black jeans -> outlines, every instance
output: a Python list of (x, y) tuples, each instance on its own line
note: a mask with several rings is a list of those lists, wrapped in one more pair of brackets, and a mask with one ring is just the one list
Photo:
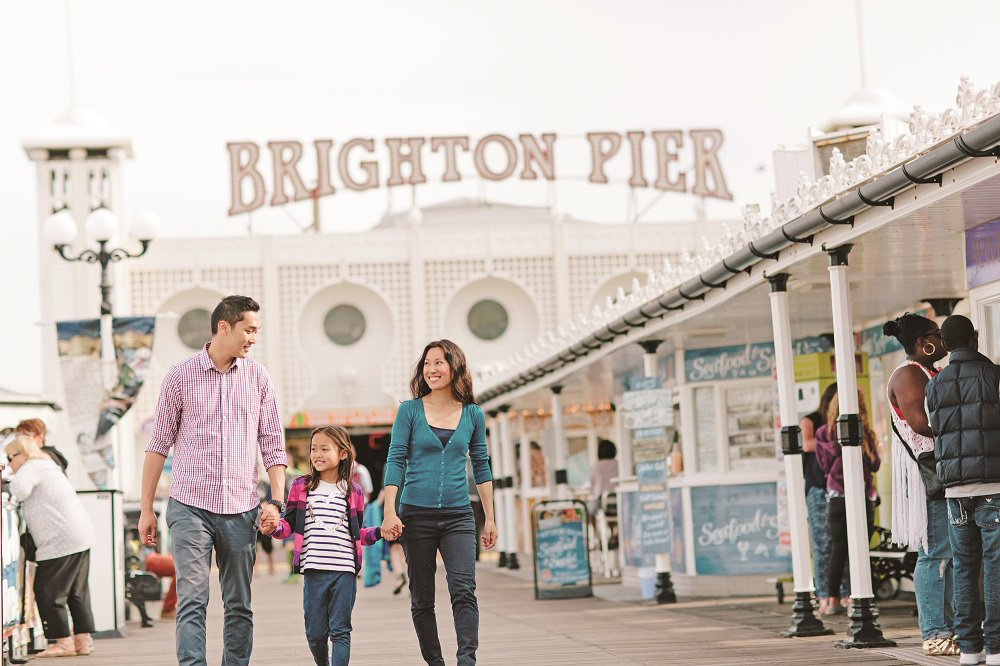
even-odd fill
[(475, 594), (476, 526), (472, 508), (431, 509), (403, 506), (400, 517), (405, 526), (403, 541), (410, 581), (412, 619), (424, 661), (433, 666), (444, 666), (435, 615), (435, 581), (437, 552), (440, 551), (445, 568), (458, 645), (457, 666), (475, 665), (478, 646), (479, 613)]
[(51, 641), (71, 636), (69, 616), (72, 617), (72, 634), (87, 634), (95, 631), (91, 605), (89, 586), (90, 549), (58, 558), (38, 561), (33, 588), (38, 609), (43, 625), (44, 636)]
[[(834, 592), (841, 589), (841, 583), (845, 565), (848, 560), (848, 536), (846, 514), (846, 499), (841, 496), (833, 496), (828, 499), (828, 522), (830, 551), (828, 565), (828, 590)], [(874, 531), (874, 521), (875, 501), (866, 500), (866, 512), (869, 541)]]

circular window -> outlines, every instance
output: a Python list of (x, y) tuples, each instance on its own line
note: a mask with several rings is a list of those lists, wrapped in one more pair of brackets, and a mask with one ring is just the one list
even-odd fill
[(334, 343), (343, 346), (348, 346), (357, 342), (364, 335), (366, 327), (365, 317), (359, 309), (351, 305), (342, 304), (335, 307), (328, 312), (324, 320), (324, 328), (326, 336)]
[(211, 316), (208, 310), (201, 308), (196, 308), (188, 311), (180, 318), (177, 328), (178, 335), (183, 344), (193, 350), (200, 350), (211, 340)]
[(490, 341), (499, 338), (507, 329), (509, 320), (507, 310), (498, 302), (489, 298), (476, 302), (469, 311), (467, 320), (469, 328), (475, 336), (483, 340)]

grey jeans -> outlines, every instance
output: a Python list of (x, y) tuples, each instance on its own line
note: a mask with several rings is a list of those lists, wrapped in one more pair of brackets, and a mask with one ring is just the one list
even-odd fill
[(241, 514), (219, 514), (186, 505), (170, 498), (165, 518), (171, 535), (178, 596), (176, 623), (176, 653), (179, 666), (206, 666), (206, 612), (209, 599), (209, 580), (213, 547), (216, 554), (225, 613), (223, 666), (245, 666), (249, 664), (253, 640), (253, 622), (251, 606), (251, 583), (256, 554), (256, 523), (260, 509), (256, 508)]

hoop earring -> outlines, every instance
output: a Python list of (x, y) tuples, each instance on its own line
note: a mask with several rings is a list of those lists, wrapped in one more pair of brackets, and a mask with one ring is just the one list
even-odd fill
[[(936, 346), (932, 343), (928, 342), (923, 345), (922, 350), (925, 355), (929, 356), (934, 354), (936, 350)], [(927, 351), (928, 344), (931, 348), (931, 351)]]

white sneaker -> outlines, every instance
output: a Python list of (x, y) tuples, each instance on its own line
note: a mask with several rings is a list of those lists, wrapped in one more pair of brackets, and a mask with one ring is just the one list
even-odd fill
[[(961, 665), (976, 665), (984, 662), (986, 658), (984, 650), (977, 653), (961, 653), (959, 663)], [(998, 660), (997, 664), (1000, 664)]]
[(1000, 654), (987, 654), (985, 658), (985, 663), (989, 666), (1000, 666)]

